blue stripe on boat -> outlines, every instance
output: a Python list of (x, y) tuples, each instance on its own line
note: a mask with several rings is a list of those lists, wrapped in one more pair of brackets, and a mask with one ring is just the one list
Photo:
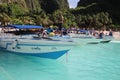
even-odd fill
[(45, 58), (53, 59), (57, 59), (62, 56), (70, 50), (68, 50), (58, 51), (45, 53), (21, 53), (8, 51), (6, 49), (0, 48), (0, 50), (6, 51), (17, 55), (21, 55), (25, 56), (23, 55), (29, 56), (33, 56)]
[[(19, 55), (26, 55), (40, 57), (54, 59), (56, 59), (60, 57), (69, 51), (70, 50), (62, 50), (60, 51), (49, 52), (43, 53), (22, 53), (9, 51), (7, 52), (9, 52)], [(7, 46), (13, 44), (11, 43), (7, 43), (6, 46), (6, 48), (0, 48), (5, 51), (6, 51), (8, 50), (6, 50)], [(34, 46), (36, 45), (33, 44), (29, 44), (31, 45), (27, 44), (18, 44), (18, 45), (31, 46), (29, 45)], [(47, 45), (38, 45), (41, 46), (49, 46)], [(60, 46), (69, 46), (67, 45), (59, 45)], [(55, 44), (54, 46), (56, 46)], [(58, 45), (57, 45), (57, 46), (58, 46)]]
[[(24, 53), (12, 52), (13, 53), (19, 55), (24, 55), (33, 56), (45, 58), (53, 59), (57, 59), (69, 51), (70, 50), (64, 50), (60, 51), (51, 52), (43, 53)], [(11, 52), (10, 50), (9, 52)]]
[(73, 46), (75, 45), (70, 45), (64, 44), (66, 45), (62, 44), (64, 45), (58, 44), (59, 45), (55, 44), (48, 44), (50, 45), (46, 44), (19, 44), (19, 43), (16, 45), (25, 46)]

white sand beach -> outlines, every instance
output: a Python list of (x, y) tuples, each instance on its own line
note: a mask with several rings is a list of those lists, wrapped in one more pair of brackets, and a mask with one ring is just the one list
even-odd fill
[(114, 31), (113, 36), (115, 39), (116, 40), (120, 40), (120, 32), (115, 32)]

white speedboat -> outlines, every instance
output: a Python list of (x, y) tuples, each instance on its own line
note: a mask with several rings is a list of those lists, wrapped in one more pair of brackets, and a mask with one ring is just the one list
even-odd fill
[(97, 38), (91, 35), (82, 34), (78, 34), (70, 33), (69, 35), (73, 38), (74, 42), (76, 42), (78, 44), (94, 44), (103, 43), (107, 43), (114, 39), (112, 36), (103, 36), (103, 38)]
[(34, 56), (47, 58), (56, 59), (68, 52), (75, 44), (72, 42), (68, 42), (56, 41), (52, 40), (40, 39), (21, 39), (19, 38), (15, 39), (11, 39), (3, 38), (5, 39), (1, 39), (0, 42), (0, 48), (4, 50), (9, 51), (13, 53), (15, 53), (21, 55), (29, 55)]
[(106, 39), (98, 39), (94, 38), (90, 39), (86, 39), (74, 38), (74, 42), (77, 44), (83, 45), (88, 44), (95, 44), (104, 43), (108, 43), (112, 40)]
[[(17, 36), (4, 36), (0, 38), (0, 46), (1, 50), (9, 51), (16, 54), (23, 55), (28, 55), (40, 57), (47, 58), (56, 59), (68, 52), (74, 45), (75, 47), (75, 44), (73, 42), (67, 41), (56, 40), (47, 38), (48, 39), (44, 38), (46, 39), (42, 38), (35, 38), (34, 36), (34, 38), (30, 36), (23, 36), (25, 37)], [(27, 25), (10, 25), (10, 27), (13, 27), (19, 29), (31, 29), (34, 28), (32, 29), (36, 28), (34, 29), (38, 28), (38, 29), (42, 28), (41, 26)]]

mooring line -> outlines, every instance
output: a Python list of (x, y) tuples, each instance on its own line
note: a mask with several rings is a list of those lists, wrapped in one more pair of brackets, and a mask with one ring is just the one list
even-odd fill
[(16, 80), (14, 79), (13, 78), (4, 68), (0, 66), (0, 71), (4, 73), (2, 74), (5, 74), (8, 79), (11, 80)]

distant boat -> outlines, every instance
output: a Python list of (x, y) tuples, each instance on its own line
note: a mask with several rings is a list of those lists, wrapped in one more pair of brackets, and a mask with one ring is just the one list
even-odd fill
[(102, 40), (98, 42), (89, 42), (86, 44), (93, 44), (104, 43), (108, 43), (112, 40)]
[(91, 35), (81, 34), (70, 33), (69, 35), (72, 37), (73, 41), (77, 43), (78, 44), (94, 44), (103, 43), (107, 43), (114, 39), (113, 36), (103, 36), (103, 38), (97, 38)]
[(90, 39), (95, 38), (93, 36), (84, 34), (81, 34), (69, 33), (70, 37), (75, 38), (86, 39)]
[(107, 43), (111, 41), (112, 40), (102, 40), (104, 41), (100, 41), (100, 43)]

